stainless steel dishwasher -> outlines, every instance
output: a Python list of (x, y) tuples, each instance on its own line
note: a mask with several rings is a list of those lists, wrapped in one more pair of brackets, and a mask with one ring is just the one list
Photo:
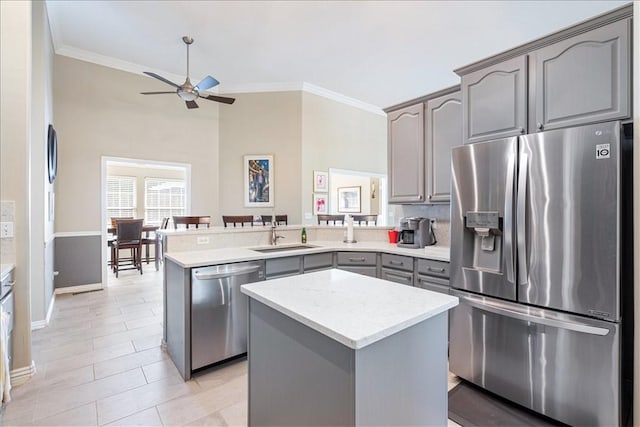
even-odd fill
[(240, 290), (240, 285), (264, 280), (264, 261), (229, 264), (192, 269), (191, 284), (191, 369), (195, 370), (233, 357), (247, 352), (247, 331), (248, 299)]

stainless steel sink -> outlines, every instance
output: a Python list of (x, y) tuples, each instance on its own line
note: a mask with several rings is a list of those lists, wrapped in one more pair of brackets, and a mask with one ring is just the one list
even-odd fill
[(292, 246), (278, 246), (263, 248), (252, 248), (251, 250), (263, 253), (279, 252), (286, 251), (298, 250), (314, 248), (318, 246), (308, 245), (294, 245)]

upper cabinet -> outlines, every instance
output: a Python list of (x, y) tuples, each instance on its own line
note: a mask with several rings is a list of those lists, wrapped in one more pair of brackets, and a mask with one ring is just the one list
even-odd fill
[(428, 100), (426, 106), (426, 150), (425, 167), (427, 190), (427, 201), (434, 203), (450, 201), (451, 171), (451, 149), (455, 146), (462, 144), (462, 107), (461, 90), (456, 92)]
[(523, 134), (526, 132), (527, 112), (526, 94), (527, 80), (527, 56), (520, 56), (480, 70), (462, 76), (462, 89), (463, 111), (462, 118), (464, 142), (471, 143)]
[(610, 24), (540, 49), (531, 53), (532, 67), (535, 71), (535, 79), (531, 87), (534, 94), (532, 100), (535, 104), (535, 125), (531, 130), (546, 130), (595, 122), (630, 117), (630, 45), (631, 21), (627, 19)]
[(625, 6), (532, 42), (456, 70), (462, 79), (463, 123), (463, 142), (470, 143), (597, 122), (627, 118), (631, 116), (631, 6)]
[(388, 129), (389, 197), (389, 203), (410, 203), (423, 202), (425, 198), (424, 187), (425, 183), (424, 174), (424, 103), (419, 103), (388, 113)]

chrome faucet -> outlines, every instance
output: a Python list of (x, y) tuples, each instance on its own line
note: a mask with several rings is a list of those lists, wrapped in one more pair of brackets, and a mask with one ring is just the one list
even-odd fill
[(278, 235), (276, 232), (276, 228), (275, 217), (273, 222), (272, 220), (271, 233), (271, 245), (276, 245), (277, 243), (277, 239), (285, 238), (283, 237), (285, 236)]

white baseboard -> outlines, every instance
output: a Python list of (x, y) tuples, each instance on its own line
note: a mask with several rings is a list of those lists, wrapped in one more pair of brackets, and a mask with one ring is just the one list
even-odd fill
[(64, 287), (55, 289), (55, 294), (77, 293), (81, 292), (85, 292), (104, 289), (102, 283), (96, 283), (92, 284)]
[(34, 330), (41, 329), (47, 326), (50, 322), (54, 306), (55, 300), (55, 292), (52, 296), (48, 309), (47, 313), (46, 318), (45, 320), (33, 321), (31, 324), (31, 328), (32, 332)]
[(10, 378), (12, 387), (21, 385), (28, 381), (36, 372), (36, 367), (34, 361), (32, 361), (30, 366), (15, 369), (10, 372)]

